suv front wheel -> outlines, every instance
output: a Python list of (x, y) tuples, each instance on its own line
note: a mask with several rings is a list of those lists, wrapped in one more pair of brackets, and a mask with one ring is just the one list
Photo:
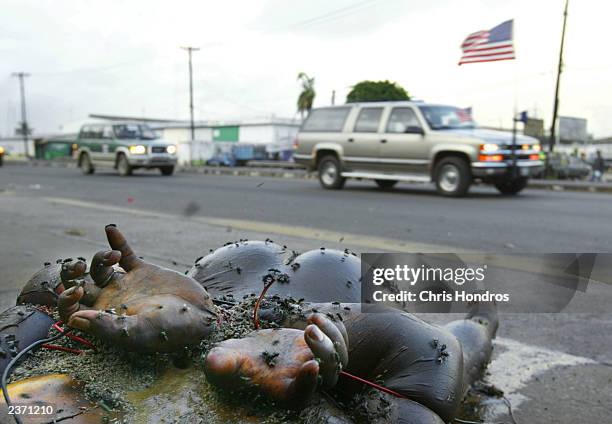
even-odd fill
[(339, 160), (334, 156), (328, 156), (323, 157), (319, 163), (318, 168), (319, 181), (323, 188), (328, 189), (341, 189), (344, 185), (346, 180), (347, 179), (341, 176), (341, 168)]
[(468, 162), (464, 159), (459, 157), (447, 157), (440, 160), (436, 166), (434, 175), (437, 190), (440, 195), (451, 197), (460, 197), (465, 195), (469, 189), (472, 181), (471, 175)]
[(128, 161), (126, 156), (122, 153), (118, 155), (117, 162), (117, 169), (120, 176), (128, 176), (132, 174), (132, 168)]

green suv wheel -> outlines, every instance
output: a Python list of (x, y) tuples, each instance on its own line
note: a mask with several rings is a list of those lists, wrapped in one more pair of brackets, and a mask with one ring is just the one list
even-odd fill
[(124, 154), (120, 154), (117, 159), (117, 169), (120, 176), (128, 176), (132, 174), (132, 168)]

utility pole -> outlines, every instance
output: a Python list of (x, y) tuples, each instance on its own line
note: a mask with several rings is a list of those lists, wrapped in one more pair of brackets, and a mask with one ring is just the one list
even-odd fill
[(28, 152), (28, 137), (30, 130), (27, 121), (26, 105), (25, 96), (25, 91), (24, 78), (30, 76), (30, 74), (23, 72), (16, 72), (11, 75), (18, 78), (19, 78), (20, 86), (21, 108), (21, 116), (20, 131), (23, 137), (24, 145), (24, 152), (27, 159), (29, 157)]
[(563, 17), (563, 23), (559, 56), (555, 94), (552, 122), (550, 132), (550, 136), (548, 148), (548, 153), (546, 163), (547, 170), (548, 172), (549, 160), (549, 156), (553, 152), (556, 139), (555, 133), (556, 129), (556, 123), (558, 115), (559, 97), (560, 81), (563, 65), (563, 59), (564, 43), (569, 0), (566, 0)]
[(193, 80), (192, 76), (193, 72), (192, 67), (192, 52), (200, 50), (201, 49), (194, 47), (189, 46), (185, 47), (180, 48), (188, 52), (189, 64), (189, 80), (190, 102), (190, 123), (191, 137), (191, 141), (194, 141), (195, 137), (194, 117), (193, 94)]

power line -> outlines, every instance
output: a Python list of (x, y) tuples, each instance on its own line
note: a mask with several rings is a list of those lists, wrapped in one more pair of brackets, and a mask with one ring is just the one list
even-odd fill
[(285, 29), (294, 28), (301, 28), (321, 23), (326, 22), (345, 17), (360, 10), (361, 9), (373, 3), (379, 2), (381, 0), (363, 0), (365, 1), (358, 2), (351, 5), (347, 6), (327, 12), (321, 15), (298, 22), (285, 27)]
[(45, 72), (37, 72), (37, 76), (42, 76), (49, 77), (58, 76), (77, 73), (91, 73), (100, 72), (113, 69), (138, 65), (148, 63), (148, 61), (139, 61), (135, 62), (123, 62), (105, 66), (95, 67), (86, 67), (70, 69), (57, 71)]

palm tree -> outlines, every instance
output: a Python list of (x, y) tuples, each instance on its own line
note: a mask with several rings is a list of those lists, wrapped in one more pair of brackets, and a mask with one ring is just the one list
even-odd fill
[(302, 121), (304, 118), (304, 113), (310, 111), (316, 94), (314, 88), (314, 78), (310, 78), (303, 72), (299, 72), (297, 79), (301, 82), (302, 86), (302, 90), (298, 98), (297, 103), (297, 108), (301, 115)]

